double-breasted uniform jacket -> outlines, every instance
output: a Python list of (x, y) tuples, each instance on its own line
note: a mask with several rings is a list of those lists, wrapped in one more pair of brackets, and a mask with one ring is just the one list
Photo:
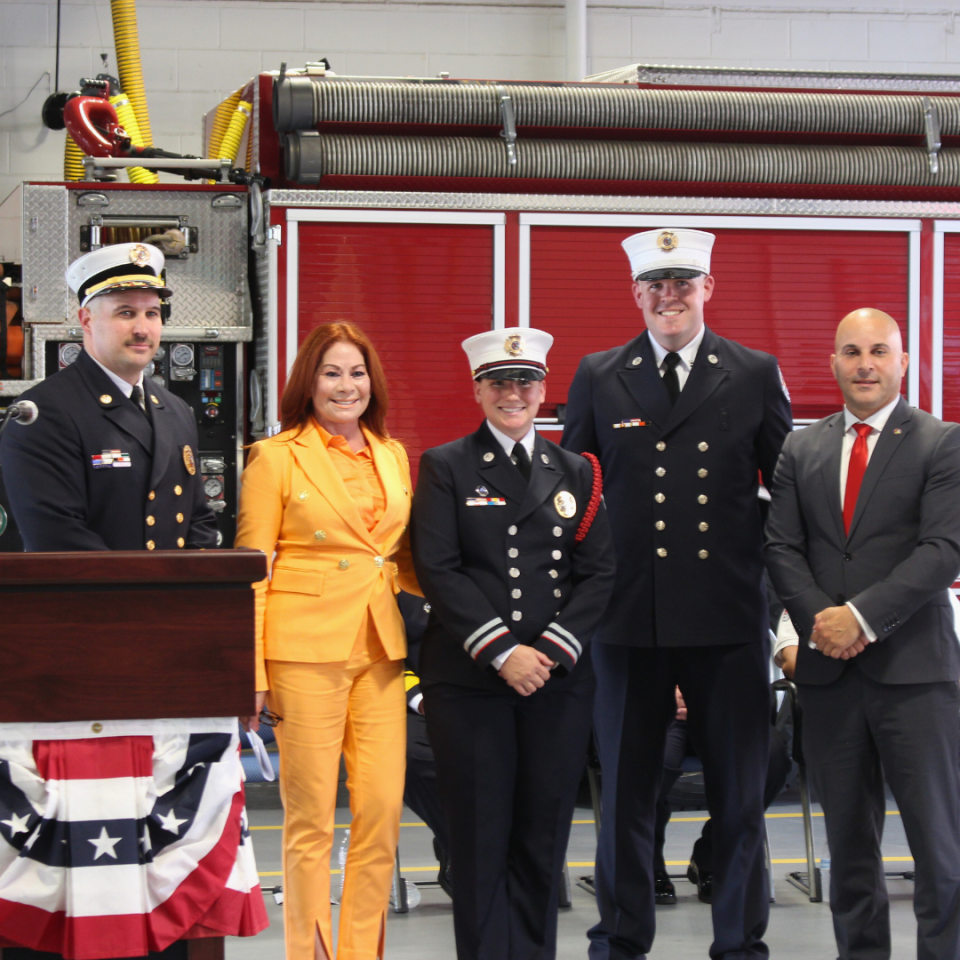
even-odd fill
[[(857, 668), (872, 680), (887, 684), (955, 682), (960, 674), (960, 655), (948, 591), (960, 571), (960, 427), (911, 407), (901, 398), (876, 441), (862, 482), (848, 535), (844, 531), (840, 486), (844, 415), (841, 411), (789, 436), (776, 471), (777, 488), (771, 510), (766, 551), (771, 577), (801, 637), (795, 678), (799, 683), (826, 684), (835, 681), (846, 668)], [(834, 659), (810, 648), (807, 642), (819, 610), (852, 601), (879, 638), (852, 660)]]
[(584, 357), (570, 389), (563, 440), (565, 449), (598, 454), (604, 471), (604, 490), (617, 558), (616, 591), (594, 639), (619, 645), (668, 647), (733, 644), (763, 640), (768, 632), (768, 616), (762, 588), (762, 524), (758, 498), (758, 470), (769, 487), (784, 438), (792, 428), (790, 403), (774, 357), (720, 337), (707, 328), (684, 388), (672, 408), (646, 331), (624, 346)]
[(386, 654), (393, 661), (406, 656), (405, 630), (395, 597), (401, 586), (409, 592), (419, 593), (406, 539), (412, 490), (407, 456), (403, 444), (364, 431), (385, 497), (384, 515), (372, 532), (368, 530), (312, 419), (301, 430), (294, 428), (254, 444), (243, 475), (236, 545), (261, 550), (272, 559), (269, 579), (256, 584), (258, 690), (267, 689), (263, 658), (299, 662), (347, 661), (368, 610)]
[(591, 675), (583, 657), (613, 587), (614, 565), (608, 520), (602, 503), (586, 537), (578, 544), (574, 539), (592, 494), (592, 470), (586, 459), (536, 435), (529, 482), (525, 481), (484, 422), (476, 433), (425, 452), (421, 460), (412, 521), (412, 543), (418, 580), (432, 608), (420, 651), (420, 678), (425, 688), (435, 681), (502, 692), (507, 687), (491, 666), (493, 660), (520, 642), (532, 646), (558, 663), (550, 689)]
[(147, 377), (143, 381), (149, 420), (84, 351), (74, 363), (21, 395), (37, 404), (39, 417), (31, 426), (9, 425), (0, 443), (0, 459), (11, 507), (28, 551), (139, 550), (216, 547), (217, 524), (205, 498), (199, 466), (197, 430), (192, 410), (183, 401)]

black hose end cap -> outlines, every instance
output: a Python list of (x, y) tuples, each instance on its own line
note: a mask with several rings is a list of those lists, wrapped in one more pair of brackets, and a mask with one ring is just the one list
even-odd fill
[(65, 124), (63, 118), (64, 107), (71, 94), (64, 92), (56, 92), (47, 97), (43, 105), (41, 112), (42, 123), (49, 129), (57, 131), (65, 129)]

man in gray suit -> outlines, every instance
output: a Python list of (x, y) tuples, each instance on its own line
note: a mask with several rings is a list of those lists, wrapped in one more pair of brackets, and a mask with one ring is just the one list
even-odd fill
[(800, 636), (795, 676), (804, 713), (803, 748), (824, 810), (832, 864), (830, 899), (840, 960), (885, 960), (890, 957), (889, 909), (881, 852), (885, 807), (884, 776), (892, 789), (916, 865), (915, 910), (918, 921), (918, 957), (922, 960), (956, 960), (960, 952), (960, 659), (948, 590), (960, 571), (960, 427), (908, 406), (899, 393), (908, 360), (896, 321), (880, 310), (862, 309), (849, 314), (839, 325), (831, 365), (845, 400), (845, 409), (787, 437), (776, 472), (765, 548), (769, 572)]

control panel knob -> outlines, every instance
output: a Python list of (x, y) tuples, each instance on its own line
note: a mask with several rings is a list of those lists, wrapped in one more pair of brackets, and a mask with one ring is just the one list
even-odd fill
[(220, 410), (218, 405), (214, 403), (209, 403), (205, 408), (205, 412), (206, 416), (212, 419), (218, 418), (220, 414)]

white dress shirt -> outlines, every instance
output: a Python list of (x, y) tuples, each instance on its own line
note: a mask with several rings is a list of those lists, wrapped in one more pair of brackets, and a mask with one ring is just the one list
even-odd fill
[[(681, 359), (676, 368), (680, 390), (682, 391), (690, 372), (705, 334), (705, 327), (701, 326), (700, 330), (689, 343), (676, 352)], [(666, 373), (666, 368), (663, 364), (665, 356), (670, 352), (657, 341), (651, 333), (650, 341), (661, 377)]]
[(143, 373), (142, 371), (136, 384), (132, 384), (124, 380), (111, 370), (98, 361), (92, 354), (88, 354), (124, 395), (128, 399), (131, 397), (134, 385), (141, 387), (141, 393), (144, 393), (143, 388)]
[[(844, 420), (845, 428), (841, 453), (840, 484), (841, 511), (844, 505), (850, 456), (857, 436), (856, 425), (862, 422), (870, 425), (872, 429), (866, 439), (868, 464), (880, 434), (893, 410), (900, 400), (899, 393), (891, 402), (869, 417), (861, 421), (844, 406)], [(846, 605), (850, 608), (857, 620), (864, 634), (871, 643), (876, 641), (877, 635), (857, 609), (853, 603), (848, 601)]]
[[(536, 434), (536, 429), (532, 424), (527, 434), (517, 442), (500, 431), (487, 419), (486, 422), (489, 429), (512, 462), (512, 454), (514, 446), (519, 441), (527, 452), (528, 457), (532, 462), (532, 457)], [(492, 661), (492, 665), (495, 670), (499, 671), (507, 659), (518, 645), (514, 645)]]

